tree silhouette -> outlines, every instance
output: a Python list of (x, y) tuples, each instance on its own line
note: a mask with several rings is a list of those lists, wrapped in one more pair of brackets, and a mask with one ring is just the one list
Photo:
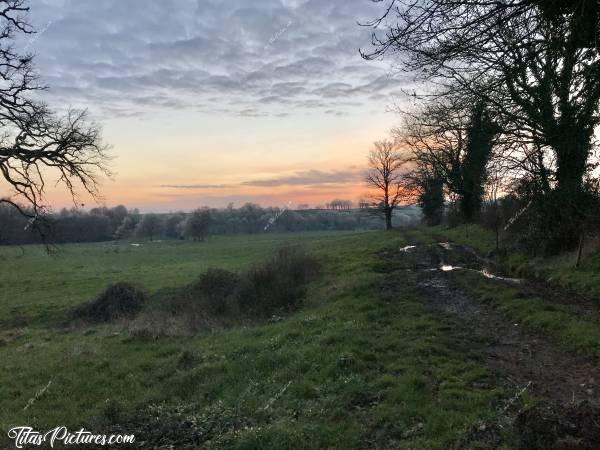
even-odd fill
[(10, 195), (0, 198), (0, 203), (8, 204), (30, 219), (30, 224), (40, 230), (47, 207), (44, 203), (44, 191), (49, 177), (55, 176), (58, 183), (65, 187), (73, 197), (74, 202), (79, 203), (77, 190), (78, 186), (93, 196), (98, 197), (99, 175), (108, 174), (106, 147), (102, 144), (99, 127), (87, 121), (86, 112), (70, 110), (62, 118), (52, 112), (47, 105), (34, 99), (33, 94), (46, 88), (39, 84), (33, 65), (33, 56), (29, 54), (19, 54), (15, 49), (16, 39), (35, 33), (25, 17), (29, 10), (24, 0), (2, 0), (0, 4), (0, 78), (2, 82), (0, 88), (0, 125), (2, 129), (0, 136), (0, 175), (12, 191)]
[(366, 178), (367, 184), (376, 190), (372, 197), (377, 205), (377, 211), (381, 212), (385, 218), (386, 228), (388, 230), (392, 228), (392, 217), (394, 209), (399, 205), (405, 190), (402, 182), (403, 180), (401, 170), (407, 161), (400, 151), (397, 144), (392, 141), (380, 141), (374, 143), (374, 148), (370, 151), (368, 159), (368, 172)]
[(576, 245), (581, 220), (586, 215), (584, 182), (593, 145), (593, 131), (600, 122), (600, 46), (596, 45), (590, 32), (597, 17), (596, 2), (591, 0), (558, 1), (510, 0), (501, 2), (478, 0), (390, 0), (380, 18), (365, 25), (378, 26), (385, 20), (393, 24), (384, 31), (373, 33), (374, 51), (362, 53), (365, 58), (377, 58), (392, 52), (400, 55), (402, 69), (416, 73), (424, 80), (433, 82), (440, 87), (437, 94), (479, 99), (494, 111), (495, 120), (502, 128), (503, 139), (514, 144), (506, 147), (506, 158), (520, 163), (514, 167), (532, 165), (532, 155), (537, 158), (535, 165), (544, 164), (542, 171), (547, 178), (550, 191), (543, 196), (544, 206), (541, 220), (554, 228), (551, 235), (566, 248)]

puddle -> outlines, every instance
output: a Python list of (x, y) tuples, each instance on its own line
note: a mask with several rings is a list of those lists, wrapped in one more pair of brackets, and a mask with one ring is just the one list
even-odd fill
[(522, 279), (514, 278), (502, 277), (494, 274), (485, 269), (479, 270), (475, 269), (449, 265), (443, 264), (437, 269), (430, 269), (431, 271), (435, 271), (440, 270), (443, 272), (449, 272), (457, 270), (466, 270), (478, 273), (489, 279), (499, 280), (502, 281), (514, 283), (522, 283), (523, 281)]
[(522, 279), (512, 278), (503, 277), (495, 275), (484, 269), (485, 270), (477, 271), (487, 278), (492, 279), (515, 283), (520, 283), (523, 281)]
[[(478, 273), (487, 278), (497, 280), (518, 284), (523, 282), (523, 279), (498, 276), (494, 274), (487, 269), (472, 268), (468, 267), (456, 266), (451, 265), (442, 260), (441, 264), (437, 267), (426, 269), (421, 269), (427, 272), (450, 272), (458, 270), (465, 270)], [(446, 250), (451, 251), (456, 248), (451, 242), (439, 242), (434, 244)], [(418, 248), (415, 244), (399, 248), (399, 252), (408, 253), (412, 250)], [(467, 250), (483, 263), (488, 261), (479, 256), (473, 249), (464, 248)], [(476, 264), (476, 267), (480, 267), (485, 264)]]

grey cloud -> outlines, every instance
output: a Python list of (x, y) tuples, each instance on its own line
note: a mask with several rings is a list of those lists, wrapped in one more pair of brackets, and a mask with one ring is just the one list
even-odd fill
[(330, 110), (326, 110), (325, 113), (325, 114), (337, 116), (343, 116), (347, 115), (347, 113), (343, 111)]
[(259, 99), (258, 101), (261, 103), (270, 104), (268, 103), (274, 104), (278, 104), (282, 102), (282, 97), (280, 96), (272, 95), (274, 96), (270, 96)]
[(296, 186), (311, 187), (329, 185), (335, 185), (349, 183), (354, 183), (363, 176), (363, 170), (352, 166), (344, 170), (331, 171), (311, 170), (297, 172), (286, 176), (245, 181), (236, 185), (226, 184), (163, 184), (158, 187), (165, 188), (191, 190), (212, 189), (220, 189), (244, 187), (267, 187), (290, 186)]
[[(281, 109), (300, 108), (348, 113), (365, 102), (378, 101), (391, 90), (396, 90), (406, 81), (387, 78), (387, 64), (361, 61), (357, 48), (368, 46), (370, 30), (356, 26), (357, 20), (373, 18), (381, 9), (367, 0), (262, 0), (256, 1), (180, 0), (175, 4), (158, 0), (42, 0), (31, 4), (32, 20), (38, 29), (47, 28), (30, 46), (36, 55), (39, 71), (51, 89), (44, 94), (51, 101), (101, 109), (104, 113), (121, 110), (123, 115), (140, 114), (156, 108), (193, 108), (199, 104), (210, 105), (209, 99), (218, 96), (221, 104), (231, 104), (230, 114), (247, 116), (282, 115)], [(350, 96), (355, 104), (347, 103)]]
[(247, 109), (239, 111), (238, 115), (244, 117), (262, 117), (266, 115), (266, 113), (260, 111), (255, 109)]
[(227, 188), (232, 187), (231, 185), (221, 184), (212, 185), (210, 184), (198, 184), (180, 185), (174, 184), (170, 185), (168, 184), (158, 186), (161, 188), (182, 189), (223, 189)]
[(313, 185), (336, 184), (341, 184), (351, 182), (355, 182), (361, 175), (361, 171), (357, 170), (344, 170), (327, 172), (318, 170), (309, 170), (300, 172), (287, 176), (266, 179), (247, 181), (242, 183), (243, 186), (268, 187), (273, 187), (289, 185)]

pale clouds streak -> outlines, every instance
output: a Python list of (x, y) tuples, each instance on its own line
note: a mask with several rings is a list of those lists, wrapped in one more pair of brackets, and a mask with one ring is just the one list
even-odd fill
[(219, 189), (243, 187), (270, 187), (293, 186), (317, 186), (356, 183), (362, 179), (363, 174), (363, 170), (358, 168), (350, 168), (343, 170), (330, 171), (312, 170), (301, 171), (282, 176), (245, 181), (236, 185), (226, 184), (164, 184), (160, 186), (161, 188), (184, 189)]
[(261, 179), (243, 182), (242, 185), (246, 186), (265, 187), (272, 187), (296, 185), (302, 186), (311, 185), (338, 184), (342, 184), (355, 182), (361, 177), (362, 171), (359, 169), (353, 169), (349, 170), (344, 170), (327, 172), (316, 170), (303, 171), (291, 175), (265, 179)]

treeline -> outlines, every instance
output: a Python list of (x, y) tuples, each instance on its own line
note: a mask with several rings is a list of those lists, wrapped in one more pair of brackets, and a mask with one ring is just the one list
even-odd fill
[[(203, 241), (210, 235), (235, 234), (251, 234), (271, 232), (289, 232), (337, 230), (374, 230), (383, 228), (383, 220), (363, 210), (320, 210), (316, 209), (294, 210), (271, 207), (263, 207), (252, 203), (248, 203), (238, 208), (230, 207), (224, 209), (208, 208), (201, 208), (191, 212), (179, 212), (164, 214), (142, 214), (136, 209), (129, 209), (122, 205), (110, 208), (104, 207), (85, 211), (78, 209), (64, 209), (59, 212), (44, 217), (44, 227), (41, 234), (36, 223), (9, 206), (0, 204), (0, 245), (41, 243), (42, 241), (56, 243), (97, 242), (124, 239), (185, 239)], [(418, 208), (408, 207), (398, 211), (394, 219), (397, 225), (408, 225), (418, 223), (420, 219)]]
[(595, 0), (500, 2), (471, 0), (410, 2), (388, 0), (381, 17), (367, 25), (390, 24), (373, 35), (374, 50), (362, 55), (367, 58), (379, 58), (388, 53), (401, 56), (399, 63), (403, 70), (413, 73), (426, 87), (424, 95), (414, 92), (412, 105), (403, 110), (404, 123), (394, 131), (392, 143), (405, 152), (405, 165), (410, 168), (403, 181), (405, 190), (421, 205), (428, 224), (436, 224), (445, 220), (462, 223), (482, 222), (510, 235), (510, 241), (519, 243), (533, 253), (549, 255), (581, 247), (586, 235), (599, 232), (600, 224), (600, 198), (599, 163), (595, 135), (600, 123), (600, 52), (596, 30), (598, 12)]
[[(47, 242), (57, 243), (76, 242), (94, 242), (110, 240), (126, 229), (134, 231), (140, 219), (140, 213), (136, 210), (129, 210), (123, 205), (112, 208), (96, 208), (90, 211), (85, 211), (77, 209), (63, 209), (59, 213), (48, 215), (37, 221), (22, 214), (10, 205), (0, 204), (0, 244), (25, 244)], [(28, 214), (34, 212), (22, 206), (22, 210)]]

